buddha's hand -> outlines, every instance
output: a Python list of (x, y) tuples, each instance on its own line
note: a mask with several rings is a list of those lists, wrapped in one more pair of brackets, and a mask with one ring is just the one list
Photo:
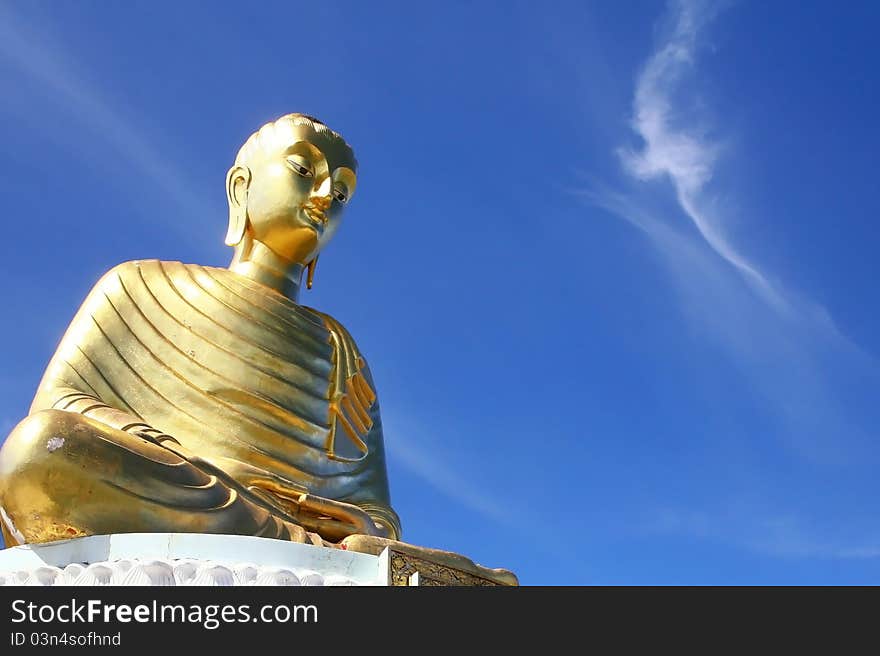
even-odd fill
[(318, 533), (330, 540), (340, 540), (350, 535), (359, 534), (381, 537), (388, 537), (388, 531), (359, 506), (310, 494), (301, 494), (294, 502), (297, 508), (296, 517), (305, 527)]

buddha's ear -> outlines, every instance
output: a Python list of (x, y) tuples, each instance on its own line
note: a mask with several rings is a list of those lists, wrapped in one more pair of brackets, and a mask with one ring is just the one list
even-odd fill
[(229, 224), (225, 242), (229, 246), (236, 246), (243, 238), (247, 225), (247, 199), (248, 189), (251, 178), (251, 172), (247, 167), (236, 165), (229, 169), (226, 179), (226, 187), (229, 210)]

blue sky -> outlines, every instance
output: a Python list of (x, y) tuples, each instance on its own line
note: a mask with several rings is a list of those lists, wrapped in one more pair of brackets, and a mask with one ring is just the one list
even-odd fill
[(880, 584), (880, 524), (874, 506), (880, 457), (880, 328), (876, 173), (878, 94), (875, 3), (705, 3), (684, 1), (613, 3), (462, 3), (212, 3), (3, 2), (0, 6), (0, 140), (0, 188), (6, 227), (1, 264), (5, 309), (0, 320), (0, 433), (5, 434), (24, 416), (40, 376), (76, 307), (102, 272), (121, 261), (146, 257), (226, 265), (224, 175), (241, 143), (262, 123), (294, 110), (318, 116), (353, 143), (360, 165), (358, 191), (302, 302), (333, 314), (351, 330), (371, 365), (382, 408), (393, 498), (409, 542), (462, 552), (487, 565), (509, 567), (527, 584)]

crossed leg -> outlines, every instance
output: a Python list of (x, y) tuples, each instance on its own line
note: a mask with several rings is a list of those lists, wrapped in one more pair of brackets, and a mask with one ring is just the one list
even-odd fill
[(251, 535), (324, 545), (320, 537), (286, 518), (239, 485), (151, 441), (111, 427), (80, 414), (58, 410), (42, 410), (24, 419), (11, 433), (0, 450), (0, 522), (7, 545), (44, 542), (90, 535), (133, 532), (184, 532)]

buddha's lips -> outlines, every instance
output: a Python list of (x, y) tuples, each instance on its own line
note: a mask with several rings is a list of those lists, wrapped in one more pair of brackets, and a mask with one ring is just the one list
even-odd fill
[(318, 226), (323, 227), (326, 225), (327, 219), (325, 214), (321, 211), (315, 208), (305, 207), (304, 212), (309, 219)]

